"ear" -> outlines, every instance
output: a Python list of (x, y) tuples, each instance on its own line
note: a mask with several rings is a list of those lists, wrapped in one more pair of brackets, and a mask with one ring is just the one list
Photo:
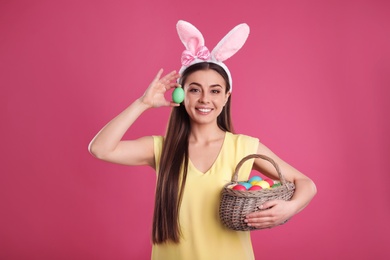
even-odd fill
[(213, 50), (211, 53), (211, 55), (215, 60), (220, 61), (224, 61), (231, 57), (232, 56), (243, 46), (247, 39), (249, 35), (250, 30), (248, 25), (244, 23), (239, 25), (238, 25), (231, 30), (217, 45)]
[(176, 27), (177, 27), (177, 31), (180, 39), (186, 48), (188, 50), (192, 53), (195, 54), (196, 50), (201, 46), (204, 46), (204, 40), (203, 36), (199, 30), (191, 24), (185, 21), (181, 20), (179, 20)]
[(228, 91), (225, 95), (225, 101), (224, 106), (225, 106), (231, 94), (230, 90), (229, 93)]

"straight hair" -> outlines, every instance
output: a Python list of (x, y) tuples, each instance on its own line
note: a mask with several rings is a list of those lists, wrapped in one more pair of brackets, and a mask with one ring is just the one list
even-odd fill
[[(183, 104), (172, 109), (167, 128), (166, 135), (163, 145), (156, 187), (152, 234), (152, 240), (153, 244), (162, 244), (167, 242), (180, 243), (181, 231), (179, 217), (180, 207), (186, 182), (189, 157), (188, 144), (189, 146), (189, 136), (191, 128), (190, 119)], [(183, 73), (179, 82), (183, 87), (189, 75), (196, 71), (212, 69), (219, 73), (224, 79), (226, 83), (226, 93), (230, 90), (230, 86), (228, 76), (222, 67), (216, 64), (207, 62), (201, 62), (193, 65), (187, 68)], [(217, 119), (217, 123), (219, 128), (224, 131), (233, 132), (230, 110), (231, 101), (229, 97), (227, 102)]]

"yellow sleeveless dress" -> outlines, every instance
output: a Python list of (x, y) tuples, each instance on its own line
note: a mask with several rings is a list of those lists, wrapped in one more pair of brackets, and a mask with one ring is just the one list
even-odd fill
[[(241, 260), (254, 259), (253, 251), (249, 231), (236, 231), (230, 230), (223, 226), (219, 218), (219, 205), (222, 189), (225, 184), (231, 181), (234, 170), (239, 161), (248, 154), (256, 153), (259, 143), (259, 139), (243, 135), (237, 135), (226, 131), (224, 142), (217, 158), (213, 165), (207, 172), (203, 173), (196, 169), (190, 160), (188, 167), (188, 173), (179, 216), (182, 236), (179, 244), (169, 243), (158, 245), (153, 245), (152, 250), (152, 259), (158, 260)], [(156, 171), (158, 173), (163, 140), (163, 136), (154, 136), (154, 150), (156, 161)], [(253, 163), (253, 159), (245, 162), (240, 169), (239, 176), (239, 180), (247, 180), (250, 174)]]

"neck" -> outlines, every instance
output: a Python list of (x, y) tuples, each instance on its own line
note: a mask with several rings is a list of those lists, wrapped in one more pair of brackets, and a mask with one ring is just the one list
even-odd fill
[(192, 126), (189, 138), (190, 142), (207, 142), (222, 138), (225, 136), (225, 132), (218, 127), (218, 125), (214, 124), (216, 125), (200, 125)]

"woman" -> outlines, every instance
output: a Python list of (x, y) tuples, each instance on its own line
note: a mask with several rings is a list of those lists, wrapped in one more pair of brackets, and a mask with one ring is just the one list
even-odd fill
[[(227, 68), (214, 60), (207, 61), (195, 61), (183, 67), (181, 75), (173, 71), (162, 77), (163, 70), (159, 71), (144, 94), (105, 126), (90, 143), (90, 152), (99, 159), (126, 165), (147, 165), (156, 169), (157, 179), (152, 238), (153, 242), (152, 259), (254, 259), (249, 232), (228, 230), (219, 220), (218, 211), (221, 190), (226, 183), (230, 181), (235, 167), (242, 158), (249, 154), (262, 154), (272, 158), (279, 166), (286, 179), (294, 183), (297, 188), (291, 201), (271, 201), (263, 204), (264, 211), (252, 213), (246, 216), (245, 222), (250, 226), (261, 228), (269, 228), (279, 225), (303, 209), (317, 192), (314, 183), (307, 177), (278, 157), (269, 149), (253, 137), (234, 134), (230, 116), (231, 75)], [(133, 140), (122, 140), (123, 136), (142, 113), (148, 109), (165, 106), (173, 107), (167, 130), (166, 136), (148, 136)], [(252, 159), (241, 166), (240, 179), (247, 179), (252, 169), (259, 171), (270, 178), (279, 179), (276, 171), (269, 162), (259, 159)], [(174, 88), (183, 86), (185, 97), (181, 105), (166, 100), (164, 94)]]

